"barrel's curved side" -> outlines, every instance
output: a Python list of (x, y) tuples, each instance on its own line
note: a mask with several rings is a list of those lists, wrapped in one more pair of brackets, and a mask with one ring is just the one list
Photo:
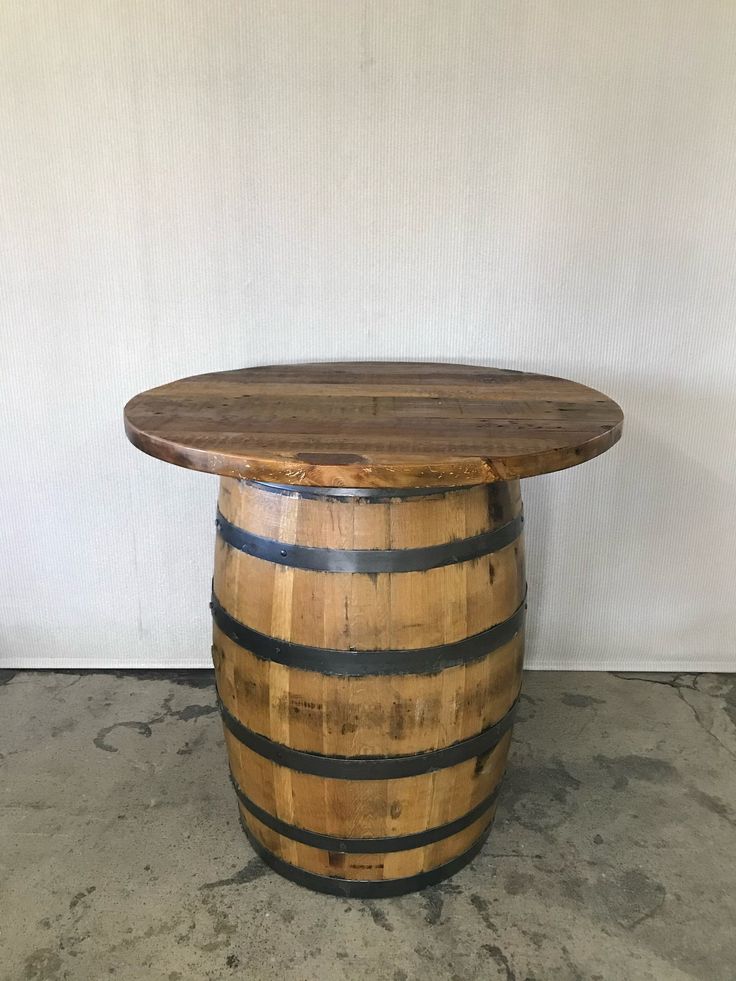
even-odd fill
[(316, 889), (343, 895), (395, 895), (444, 878), (469, 859), (492, 823), (521, 682), (525, 596), (521, 502), (517, 482), (406, 496), (324, 495), (312, 487), (309, 496), (222, 478), (212, 604), (214, 623), (213, 653), (231, 771), (244, 827), (254, 845), (279, 872)]

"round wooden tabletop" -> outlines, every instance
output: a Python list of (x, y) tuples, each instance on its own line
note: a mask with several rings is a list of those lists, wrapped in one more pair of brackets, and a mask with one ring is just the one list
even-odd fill
[(396, 362), (357, 362), (266, 366), (198, 375), (176, 381), (137, 395), (125, 407), (125, 430), (132, 443), (148, 454), (183, 467), (230, 476), (297, 485), (359, 487), (458, 486), (519, 478), (563, 469), (591, 459), (611, 447), (621, 436), (623, 414), (619, 406), (600, 392), (567, 380), (538, 374), (467, 365)]

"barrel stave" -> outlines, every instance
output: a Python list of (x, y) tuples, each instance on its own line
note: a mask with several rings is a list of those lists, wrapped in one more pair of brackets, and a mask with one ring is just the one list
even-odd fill
[(213, 653), (231, 771), (244, 827), (255, 848), (281, 872), (316, 889), (353, 895), (397, 894), (449, 875), (474, 854), (492, 822), (511, 737), (510, 726), (521, 686), (525, 589), (519, 481), (471, 488), (374, 496), (320, 496), (318, 487), (304, 493), (222, 478), (213, 590)]

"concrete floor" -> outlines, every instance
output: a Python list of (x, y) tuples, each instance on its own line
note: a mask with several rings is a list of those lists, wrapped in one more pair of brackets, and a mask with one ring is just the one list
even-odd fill
[(478, 859), (449, 882), (397, 900), (347, 901), (308, 892), (276, 876), (254, 856), (238, 825), (209, 672), (60, 673), (0, 672), (0, 977), (5, 981), (100, 981), (111, 976), (122, 981), (245, 978), (260, 981), (471, 981), (736, 979), (736, 676), (528, 673), (510, 766), (494, 832)]

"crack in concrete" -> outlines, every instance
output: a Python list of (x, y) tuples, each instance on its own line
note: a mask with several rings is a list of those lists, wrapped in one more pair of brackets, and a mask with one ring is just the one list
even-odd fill
[(56, 689), (52, 697), (56, 699), (60, 693), (74, 686), (79, 683), (84, 676), (80, 674), (68, 683)]
[(542, 860), (545, 856), (538, 854), (528, 855), (510, 852), (508, 853), (500, 853), (488, 852), (487, 854), (489, 858), (506, 858), (528, 860)]
[[(675, 691), (679, 699), (688, 707), (700, 728), (726, 752), (731, 758), (736, 760), (736, 752), (728, 746), (708, 727), (695, 706), (684, 695), (683, 690), (692, 691), (710, 698), (720, 698), (720, 695), (712, 695), (697, 687), (696, 680), (705, 673), (681, 673), (673, 675), (671, 680), (643, 677), (627, 673), (609, 672), (612, 676), (625, 681), (632, 681), (665, 686)], [(691, 678), (693, 683), (687, 684), (680, 680), (684, 678)]]
[[(728, 746), (709, 728), (701, 717), (697, 709), (687, 698), (679, 688), (677, 691), (679, 699), (691, 710), (696, 721), (703, 731), (715, 741), (732, 759), (736, 760), (736, 753)], [(699, 689), (691, 689), (697, 691)]]
[(702, 673), (681, 673), (673, 674), (671, 679), (646, 677), (639, 674), (626, 672), (609, 672), (610, 675), (624, 681), (634, 681), (665, 686), (678, 690), (683, 687), (696, 691), (701, 691), (693, 685), (688, 685), (680, 682), (680, 679), (690, 677), (695, 681)]

